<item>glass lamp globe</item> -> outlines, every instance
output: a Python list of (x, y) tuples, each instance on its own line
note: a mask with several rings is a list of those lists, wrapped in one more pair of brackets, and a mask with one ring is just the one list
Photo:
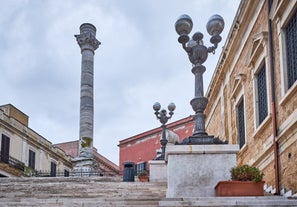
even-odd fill
[(161, 107), (160, 103), (158, 102), (157, 102), (153, 105), (153, 109), (156, 111), (159, 111)]
[(182, 14), (178, 19), (175, 24), (175, 27), (176, 31), (180, 36), (178, 40), (181, 43), (185, 43), (189, 41), (189, 39), (188, 35), (191, 31), (193, 26), (193, 23), (191, 17), (185, 14)]
[(170, 103), (168, 106), (168, 110), (170, 111), (174, 111), (176, 107), (174, 103)]
[(206, 26), (208, 32), (211, 36), (216, 35), (220, 35), (224, 28), (224, 22), (223, 18), (219, 15), (215, 14), (216, 15), (211, 16)]

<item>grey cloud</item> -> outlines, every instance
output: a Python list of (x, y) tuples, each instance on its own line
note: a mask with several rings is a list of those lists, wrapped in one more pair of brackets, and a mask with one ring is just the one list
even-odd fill
[[(176, 112), (171, 121), (175, 121), (193, 113), (189, 103), (194, 93), (194, 78), (191, 72), (191, 66), (187, 56), (177, 41), (177, 35), (174, 29), (174, 24), (179, 14), (188, 13), (194, 21), (194, 31), (200, 30), (205, 33), (205, 42), (209, 43), (209, 37), (205, 31), (205, 24), (212, 13), (220, 13), (226, 20), (226, 29), (223, 33), (223, 39), (227, 37), (228, 30), (233, 20), (239, 1), (230, 0), (226, 1), (193, 1), (172, 0), (159, 1), (147, 0), (143, 1), (131, 0), (124, 1), (116, 0), (98, 0), (75, 1), (45, 0), (47, 1), (3, 1), (0, 10), (0, 24), (3, 29), (0, 35), (0, 51), (1, 83), (0, 104), (11, 103), (30, 116), (30, 127), (54, 143), (63, 142), (78, 139), (79, 107), (79, 96), (81, 61), (80, 50), (73, 35), (79, 33), (79, 26), (86, 21), (95, 25), (97, 29), (97, 37), (102, 43), (95, 53), (95, 74), (94, 78), (95, 86), (95, 146), (102, 154), (116, 163), (118, 162), (118, 141), (141, 132), (160, 126), (153, 113), (152, 106), (156, 100), (166, 107), (172, 100), (177, 105)], [(221, 50), (219, 47), (215, 56), (211, 55), (206, 63), (207, 71), (204, 76), (208, 80), (204, 82), (205, 92)], [(223, 46), (224, 39), (220, 46)]]

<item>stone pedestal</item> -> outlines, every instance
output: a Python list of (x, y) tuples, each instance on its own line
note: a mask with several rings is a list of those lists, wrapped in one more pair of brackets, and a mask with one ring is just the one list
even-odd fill
[(73, 161), (74, 165), (73, 172), (73, 176), (81, 177), (90, 176), (98, 172), (95, 171), (98, 169), (98, 165), (96, 161), (92, 158), (80, 157), (76, 157)]
[(238, 145), (227, 145), (182, 145), (168, 146), (166, 149), (166, 154), (165, 159), (167, 162), (167, 173), (168, 185), (166, 197), (169, 198), (192, 197), (210, 197), (215, 196), (215, 187), (218, 182), (224, 180), (230, 180), (230, 169), (236, 165), (236, 153), (240, 150)]
[(167, 165), (165, 161), (163, 160), (150, 160), (149, 163), (150, 168), (149, 172), (150, 176), (150, 182), (167, 182)]

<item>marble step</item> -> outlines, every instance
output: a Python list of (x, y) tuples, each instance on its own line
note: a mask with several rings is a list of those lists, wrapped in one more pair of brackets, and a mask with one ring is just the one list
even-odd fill
[(44, 207), (57, 206), (61, 206), (65, 207), (69, 206), (73, 207), (74, 205), (75, 207), (82, 206), (86, 206), (90, 207), (95, 206), (105, 207), (114, 206), (118, 207), (121, 206), (146, 206), (155, 207), (159, 206), (159, 203), (160, 199), (153, 199), (148, 197), (146, 198), (141, 198), (133, 199), (125, 198), (103, 199), (105, 198), (99, 199), (94, 199), (76, 198), (72, 199), (62, 198), (57, 198), (41, 199), (31, 198), (17, 199), (13, 201), (11, 200), (7, 200), (5, 199), (0, 201), (0, 207), (19, 206), (19, 207), (32, 206), (40, 206)]
[(134, 207), (138, 206), (155, 207), (159, 206), (159, 201), (166, 197), (166, 184), (158, 183), (122, 182), (117, 177), (116, 179), (87, 177), (79, 178), (71, 177), (73, 178), (17, 178), (1, 179), (0, 188), (0, 207), (9, 207), (16, 206), (23, 207), (32, 206), (53, 207), (51, 206), (72, 207), (91, 207), (100, 206), (104, 207), (115, 206), (115, 207), (128, 206)]
[(174, 207), (204, 207), (208, 206), (217, 207), (215, 206), (226, 207), (240, 206), (245, 207), (279, 207), (283, 206), (288, 207), (297, 207), (297, 199), (288, 199), (284, 197), (278, 196), (265, 196), (261, 197), (210, 197), (188, 198), (166, 198), (159, 202), (159, 206)]

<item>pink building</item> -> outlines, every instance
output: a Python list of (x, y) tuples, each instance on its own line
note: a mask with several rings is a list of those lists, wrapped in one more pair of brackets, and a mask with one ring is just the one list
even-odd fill
[[(127, 161), (131, 161), (135, 163), (136, 166), (135, 169), (138, 172), (149, 169), (148, 161), (156, 158), (156, 153), (161, 147), (160, 141), (162, 129), (159, 127), (145, 132), (125, 139), (120, 141), (118, 147), (119, 145), (119, 153), (120, 155), (119, 160), (119, 164), (120, 172), (124, 171), (123, 170), (123, 163)], [(185, 138), (191, 136), (194, 125), (193, 116), (187, 117), (174, 122), (167, 125), (167, 129), (173, 132), (178, 135), (180, 141)]]

